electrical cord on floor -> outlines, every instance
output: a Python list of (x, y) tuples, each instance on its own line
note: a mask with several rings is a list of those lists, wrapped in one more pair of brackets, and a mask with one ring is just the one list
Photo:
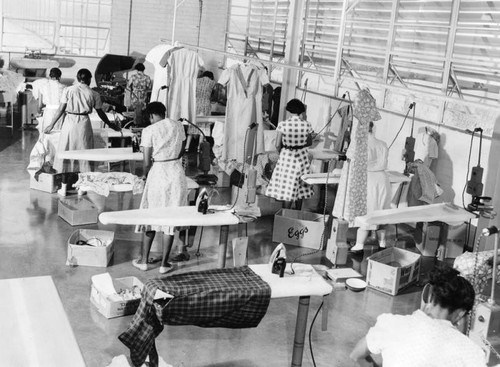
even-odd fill
[(313, 326), (321, 308), (323, 307), (324, 301), (322, 301), (316, 312), (316, 313), (311, 323), (309, 331), (309, 345), (313, 366), (316, 367), (316, 364), (313, 351), (312, 344), (312, 339), (311, 335)]
[(303, 257), (309, 256), (317, 253), (322, 250), (323, 245), (325, 237), (325, 233), (328, 228), (327, 224), (326, 215), (328, 196), (328, 182), (330, 174), (330, 161), (328, 161), (327, 166), (327, 173), (325, 185), (325, 198), (323, 208), (323, 230), (320, 241), (320, 245), (318, 249), (315, 249), (309, 252), (304, 253), (297, 256), (291, 261), (290, 268), (291, 274), (294, 274), (293, 264), (299, 259)]

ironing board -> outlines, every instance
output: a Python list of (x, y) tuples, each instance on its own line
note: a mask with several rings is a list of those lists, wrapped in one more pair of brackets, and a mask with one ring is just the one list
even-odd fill
[(311, 296), (324, 296), (330, 294), (333, 290), (332, 286), (325, 281), (325, 279), (316, 272), (311, 265), (295, 263), (294, 266), (295, 275), (291, 275), (289, 263), (287, 265), (284, 278), (280, 278), (277, 274), (273, 274), (269, 268), (269, 264), (263, 264), (249, 265), (250, 268), (266, 282), (271, 286), (271, 298), (299, 297), (299, 301), (295, 328), (294, 341), (291, 367), (302, 367), (302, 360), (305, 341), (305, 335), (307, 327), (307, 320)]
[(105, 162), (122, 161), (126, 160), (131, 161), (143, 161), (143, 153), (139, 152), (133, 152), (132, 147), (128, 148), (103, 148), (95, 149), (73, 150), (65, 151), (61, 152), (57, 152), (57, 157), (61, 159), (82, 160)]
[[(179, 207), (142, 209), (128, 210), (112, 212), (104, 212), (99, 215), (99, 221), (104, 224), (137, 225), (154, 225), (180, 227), (197, 226), (197, 227), (216, 226), (220, 226), (220, 234), (218, 258), (218, 268), (224, 268), (225, 266), (228, 239), (229, 225), (235, 225), (246, 222), (228, 210), (219, 210), (219, 207), (215, 212), (204, 215), (198, 212), (196, 206), (181, 206)], [(213, 209), (216, 207), (212, 207), (208, 209)]]
[(366, 226), (392, 224), (415, 222), (429, 222), (438, 221), (452, 225), (464, 222), (477, 217), (476, 215), (462, 208), (450, 203), (440, 203), (436, 204), (381, 210), (374, 211), (366, 216), (355, 217), (355, 226)]
[[(327, 175), (328, 177), (328, 184), (338, 184), (340, 180), (341, 169), (335, 169), (329, 173), (314, 173), (306, 174), (301, 177), (303, 181), (309, 184), (323, 184), (323, 185), (327, 183)], [(401, 173), (394, 171), (386, 171), (387, 174), (392, 185), (393, 184), (399, 184), (405, 182), (410, 182), (411, 178)]]
[(85, 367), (85, 363), (57, 290), (50, 276), (35, 277), (0, 280), (0, 292), (2, 296), (2, 301), (0, 305), (0, 324), (3, 331), (0, 335), (0, 356), (1, 364), (5, 366), (43, 366), (64, 367), (68, 366)]

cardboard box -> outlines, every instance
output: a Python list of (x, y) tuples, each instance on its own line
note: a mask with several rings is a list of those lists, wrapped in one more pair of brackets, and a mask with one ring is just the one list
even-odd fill
[[(435, 223), (424, 223), (422, 230), (422, 243), (416, 243), (417, 248), (424, 257), (435, 257), (441, 238), (442, 225)], [(416, 230), (418, 231), (418, 227)]]
[[(92, 278), (90, 301), (105, 318), (112, 318), (134, 314), (139, 306), (141, 298), (141, 294), (144, 284), (137, 278), (132, 276), (128, 277), (112, 279), (108, 273), (95, 275)], [(155, 294), (154, 300), (168, 297), (172, 297), (159, 290)], [(128, 290), (128, 297), (124, 297), (118, 293)]]
[[(273, 236), (272, 241), (286, 244), (323, 250), (329, 235), (329, 216), (324, 219), (322, 214), (286, 209), (280, 209), (274, 216)], [(320, 242), (323, 236), (323, 243)], [(325, 228), (324, 222), (327, 223)]]
[[(141, 300), (140, 296), (137, 298), (126, 300), (123, 299), (117, 294), (106, 295), (101, 291), (92, 282), (91, 289), (91, 294), (90, 298), (91, 302), (104, 317), (109, 318), (113, 318), (133, 314), (136, 312)], [(113, 281), (115, 289), (132, 289), (136, 286), (139, 296), (144, 284), (137, 278), (132, 276), (130, 277), (118, 278)]]
[[(79, 229), (72, 233), (68, 240), (67, 258), (66, 265), (77, 266), (84, 266), (107, 267), (108, 264), (114, 252), (114, 232), (101, 230)], [(106, 246), (100, 246), (78, 245), (78, 241), (82, 241), (94, 243), (98, 242), (103, 244)]]
[(395, 295), (402, 289), (418, 279), (419, 275), (421, 259), (421, 255), (412, 252), (407, 250), (396, 248), (387, 248), (368, 257), (367, 275), (366, 280), (369, 287), (373, 288), (391, 295)]
[(54, 193), (61, 188), (61, 184), (64, 176), (68, 186), (68, 190), (73, 188), (74, 183), (78, 182), (78, 172), (69, 172), (67, 173), (51, 173), (53, 174), (45, 173), (41, 173), (38, 177), (38, 182), (32, 175), (30, 178), (30, 189), (33, 189), (41, 191), (50, 193)]
[(75, 226), (87, 224), (93, 224), (98, 222), (98, 210), (96, 206), (90, 201), (84, 197), (80, 197), (76, 198), (68, 198), (60, 199), (58, 205), (58, 215), (72, 226)]
[(466, 241), (467, 233), (467, 224), (463, 223), (456, 226), (450, 226), (452, 225), (445, 226), (444, 232), (444, 236), (446, 239), (445, 248), (446, 246), (445, 254), (445, 258), (455, 258), (462, 254), (463, 254)]
[(33, 189), (41, 191), (50, 193), (54, 193), (61, 188), (62, 176), (61, 174), (53, 173), (54, 174), (45, 173), (41, 173), (38, 177), (38, 182), (32, 175), (30, 178), (30, 189)]

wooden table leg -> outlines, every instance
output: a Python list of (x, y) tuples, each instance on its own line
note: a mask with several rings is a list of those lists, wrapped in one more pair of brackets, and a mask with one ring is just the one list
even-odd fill
[(220, 227), (219, 252), (218, 257), (218, 268), (222, 269), (223, 268), (225, 267), (228, 239), (229, 226), (228, 225), (224, 225)]
[(297, 317), (295, 330), (294, 343), (292, 356), (292, 360), (291, 367), (302, 367), (302, 361), (305, 341), (305, 337), (307, 326), (307, 322), (310, 300), (310, 296), (302, 296), (299, 300), (299, 304), (297, 313)]

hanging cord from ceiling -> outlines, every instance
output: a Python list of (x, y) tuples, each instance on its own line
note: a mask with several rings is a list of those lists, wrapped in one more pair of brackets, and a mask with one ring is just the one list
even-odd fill
[(197, 46), (201, 45), (200, 44), (201, 25), (202, 21), (203, 7), (203, 0), (199, 0), (199, 16), (198, 27), (197, 42)]

